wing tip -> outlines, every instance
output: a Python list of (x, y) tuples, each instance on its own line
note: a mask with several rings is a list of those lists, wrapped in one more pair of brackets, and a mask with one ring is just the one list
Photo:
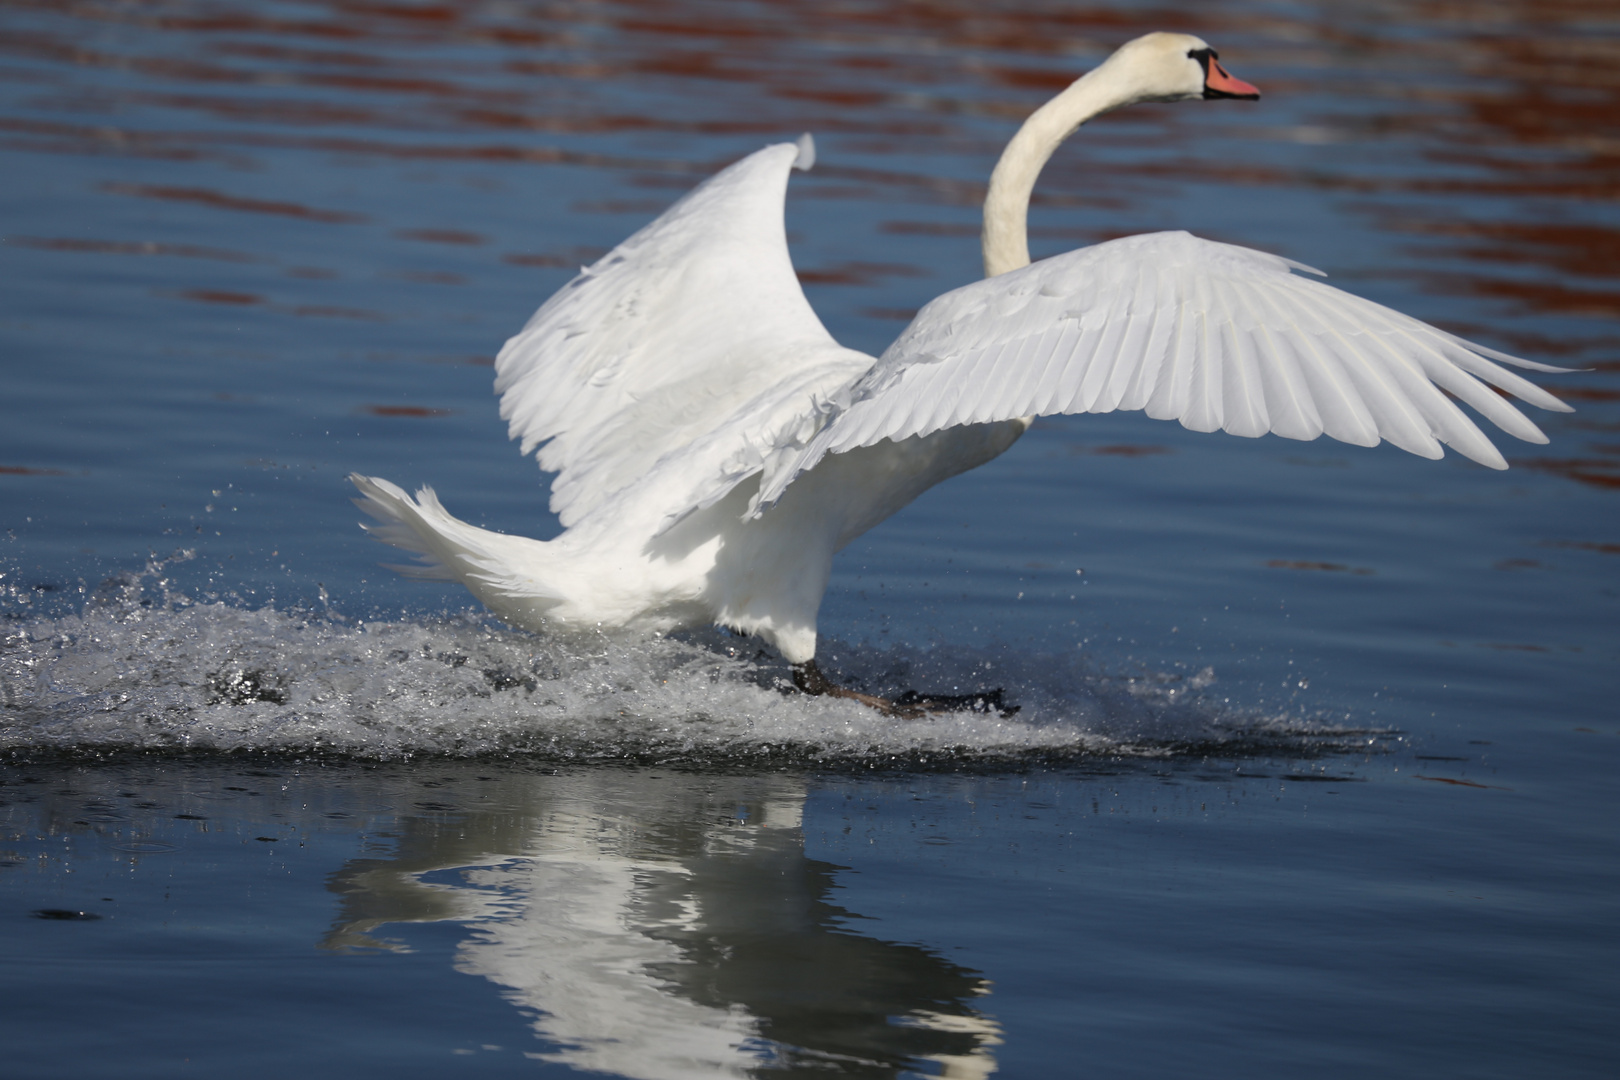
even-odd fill
[(797, 155), (792, 163), (792, 168), (801, 171), (809, 172), (814, 167), (817, 155), (814, 138), (811, 133), (805, 132), (796, 140)]

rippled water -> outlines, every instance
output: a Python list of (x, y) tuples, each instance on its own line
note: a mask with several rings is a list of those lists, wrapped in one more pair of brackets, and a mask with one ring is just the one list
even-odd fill
[[(1247, 1074), (1611, 1075), (1616, 1060), (1615, 693), (1620, 617), (1620, 16), (1598, 2), (1145, 5), (889, 3), (0, 3), (0, 374), (0, 914), (14, 947), (0, 968), (22, 1076), (173, 1073), (587, 1069), (644, 1077), (803, 1070), (866, 1075)], [(815, 133), (821, 160), (789, 189), (789, 241), (811, 302), (840, 341), (876, 353), (928, 298), (977, 276), (977, 211), (991, 163), (1022, 116), (1121, 41), (1158, 27), (1199, 32), (1265, 99), (1130, 109), (1087, 126), (1042, 175), (1031, 220), (1035, 257), (1122, 234), (1178, 227), (1318, 265), (1342, 286), (1496, 347), (1580, 371), (1538, 379), (1579, 411), (1539, 416), (1551, 445), (1502, 444), (1509, 473), (1378, 449), (1194, 434), (1132, 414), (1044, 419), (1004, 458), (935, 490), (839, 556), (821, 620), (825, 666), (873, 692), (1002, 690), (1019, 711), (904, 721), (783, 693), (781, 660), (716, 631), (658, 639), (536, 637), (491, 623), (455, 588), (396, 580), (347, 501), (350, 470), (435, 486), (452, 512), (487, 527), (552, 536), (542, 477), (505, 439), (490, 390), (492, 354), (545, 296), (707, 174), (765, 143)]]

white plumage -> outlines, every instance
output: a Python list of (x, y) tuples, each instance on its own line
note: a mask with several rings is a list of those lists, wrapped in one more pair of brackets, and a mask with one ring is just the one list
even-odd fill
[(1155, 419), (1177, 420), (1190, 430), (1310, 440), (1323, 434), (1354, 445), (1375, 446), (1383, 439), (1424, 458), (1442, 457), (1441, 442), (1494, 469), (1508, 468), (1499, 451), (1446, 393), (1466, 403), (1510, 434), (1532, 443), (1548, 441), (1536, 426), (1484, 384), (1488, 383), (1543, 408), (1568, 411), (1553, 395), (1483, 357), (1541, 371), (1562, 371), (1476, 345), (1398, 312), (1290, 272), (1321, 273), (1289, 260), (1175, 231), (1123, 238), (1056, 257), (955, 290), (932, 301), (866, 374), (838, 396), (836, 411), (808, 447), (780, 469), (768, 471), (759, 505), (770, 506), (799, 473), (832, 454), (961, 425), (1049, 414), (1142, 410)]
[(1364, 447), (1386, 440), (1423, 457), (1440, 458), (1442, 443), (1494, 469), (1507, 463), (1453, 397), (1518, 439), (1544, 443), (1547, 437), (1491, 387), (1549, 410), (1568, 407), (1493, 361), (1543, 371), (1560, 370), (1495, 352), (1293, 272), (1310, 268), (1273, 256), (1176, 232), (1127, 237), (1028, 265), (1023, 223), (1034, 178), (1055, 147), (1088, 117), (1136, 101), (1258, 95), (1224, 72), (1207, 44), (1186, 35), (1153, 34), (1130, 43), (1031, 117), (998, 163), (985, 209), (986, 278), (933, 300), (878, 360), (836, 344), (807, 303), (788, 257), (782, 210), (790, 171), (813, 162), (810, 139), (764, 148), (717, 174), (560, 290), (499, 353), (496, 386), (511, 434), (555, 476), (551, 504), (567, 531), (548, 543), (493, 533), (452, 518), (426, 487), (414, 498), (384, 480), (354, 476), (377, 538), (422, 556), (412, 575), (461, 581), (502, 620), (533, 628), (617, 626), (653, 630), (714, 622), (765, 637), (793, 664), (808, 665), (815, 655), (816, 615), (835, 552), (933, 485), (1003, 453), (1037, 415), (1138, 409), (1196, 430), (1310, 439), (1322, 434)]

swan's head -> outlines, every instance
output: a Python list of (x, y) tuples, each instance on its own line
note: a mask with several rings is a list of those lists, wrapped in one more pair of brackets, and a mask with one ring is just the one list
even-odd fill
[(1130, 41), (1114, 52), (1092, 75), (1116, 82), (1121, 104), (1154, 101), (1177, 101), (1210, 98), (1259, 99), (1259, 91), (1253, 86), (1228, 74), (1220, 64), (1216, 51), (1200, 38), (1186, 34), (1154, 32)]

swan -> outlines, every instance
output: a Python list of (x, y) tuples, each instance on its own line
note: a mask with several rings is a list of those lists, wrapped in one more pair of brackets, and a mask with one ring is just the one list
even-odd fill
[(982, 242), (986, 278), (930, 301), (879, 359), (838, 345), (816, 317), (794, 276), (782, 214), (790, 171), (814, 165), (811, 137), (760, 149), (707, 180), (552, 296), (498, 354), (495, 386), (510, 435), (554, 477), (550, 505), (566, 530), (547, 542), (480, 529), (451, 516), (427, 486), (412, 496), (386, 480), (352, 474), (372, 537), (418, 555), (418, 565), (394, 568), (416, 578), (460, 581), (500, 620), (532, 630), (627, 628), (654, 632), (713, 623), (765, 639), (790, 662), (799, 689), (889, 704), (836, 686), (816, 668), (817, 616), (835, 553), (933, 486), (1004, 453), (1040, 415), (1138, 409), (1197, 431), (1310, 440), (1322, 435), (1364, 447), (1386, 440), (1421, 457), (1440, 459), (1442, 443), (1495, 470), (1508, 464), (1454, 398), (1518, 439), (1543, 444), (1548, 438), (1495, 389), (1547, 410), (1572, 411), (1552, 395), (1502, 366), (1562, 372), (1478, 345), (1294, 272), (1321, 273), (1281, 257), (1171, 231), (1125, 237), (1030, 264), (1025, 228), (1031, 190), (1046, 160), (1087, 119), (1136, 102), (1259, 97), (1259, 91), (1224, 70), (1214, 49), (1196, 36), (1158, 32), (1130, 41), (1035, 112), (1016, 133), (994, 169), (985, 203)]

